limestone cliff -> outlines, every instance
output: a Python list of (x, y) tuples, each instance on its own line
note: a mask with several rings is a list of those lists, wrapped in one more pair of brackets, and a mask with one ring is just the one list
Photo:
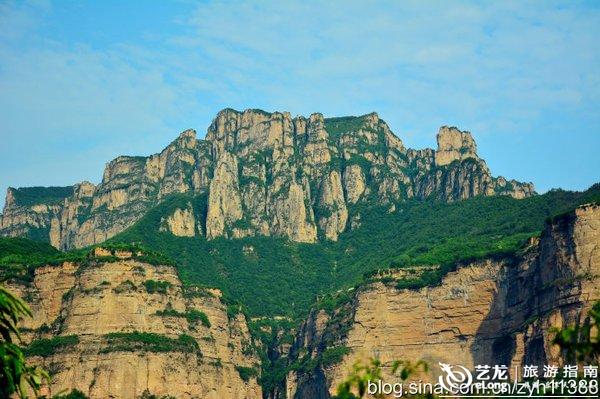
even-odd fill
[(91, 398), (137, 398), (146, 390), (158, 396), (169, 395), (179, 398), (214, 398), (256, 399), (261, 397), (261, 390), (255, 377), (243, 379), (238, 371), (240, 367), (254, 368), (259, 361), (250, 348), (251, 339), (243, 315), (229, 316), (217, 289), (184, 289), (173, 267), (146, 263), (142, 254), (96, 249), (95, 254), (84, 261), (37, 268), (32, 283), (25, 285), (12, 285), (12, 289), (28, 301), (35, 317), (23, 321), (22, 326), (31, 360), (44, 366), (52, 375), (51, 385), (45, 388), (45, 394), (54, 395), (65, 390), (79, 389)]
[(440, 285), (414, 290), (397, 288), (393, 279), (422, 273), (423, 269), (399, 271), (403, 276), (392, 274), (359, 288), (350, 301), (330, 314), (324, 311), (314, 311), (301, 327), (290, 353), (291, 360), (296, 362), (306, 356), (315, 360), (333, 348), (348, 348), (340, 363), (319, 366), (308, 372), (290, 372), (286, 382), (287, 398), (328, 398), (347, 374), (355, 361), (378, 357), (388, 369), (394, 359), (424, 360), (433, 365), (441, 362), (472, 367), (477, 364), (535, 365), (561, 364), (563, 359), (557, 347), (551, 344), (550, 326), (561, 327), (583, 321), (591, 305), (600, 298), (600, 205), (586, 205), (549, 222), (539, 239), (532, 239), (523, 254), (511, 259), (478, 261), (462, 265), (444, 277)]
[(164, 215), (167, 230), (177, 235), (195, 235), (208, 237), (283, 236), (298, 242), (314, 242), (320, 238), (335, 240), (361, 217), (351, 209), (354, 204), (385, 204), (412, 198), (434, 198), (446, 201), (454, 201), (480, 195), (508, 195), (518, 198), (534, 195), (533, 185), (492, 176), (484, 161), (478, 157), (475, 143), (470, 133), (444, 126), (438, 131), (438, 150), (408, 150), (376, 113), (358, 117), (326, 118), (316, 112), (307, 118), (300, 116), (294, 118), (287, 112), (268, 113), (260, 110), (237, 111), (226, 109), (219, 113), (210, 126), (204, 140), (198, 139), (194, 130), (187, 130), (161, 152), (147, 157), (121, 156), (108, 163), (98, 186), (86, 182), (70, 187), (9, 189), (0, 223), (0, 235), (23, 236), (46, 240), (59, 249), (77, 248), (104, 241), (129, 227), (167, 196), (174, 193), (206, 194), (207, 215), (194, 215), (192, 222), (187, 214)]

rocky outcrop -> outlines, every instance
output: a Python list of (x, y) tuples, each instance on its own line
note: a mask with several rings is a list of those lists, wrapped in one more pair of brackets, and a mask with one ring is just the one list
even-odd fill
[(317, 238), (317, 230), (314, 221), (314, 216), (311, 208), (306, 206), (306, 196), (303, 187), (297, 183), (290, 183), (289, 190), (287, 196), (280, 196), (276, 202), (274, 208), (274, 220), (273, 229), (275, 234), (288, 237), (292, 240), (299, 242), (315, 242)]
[(474, 141), (470, 132), (463, 132), (455, 127), (444, 126), (440, 128), (437, 138), (438, 149), (435, 153), (435, 162), (437, 166), (442, 166), (450, 164), (455, 161), (461, 161), (470, 158), (478, 159), (476, 143)]
[(238, 179), (238, 166), (237, 161), (234, 156), (224, 151), (218, 161), (213, 179), (210, 184), (210, 190), (208, 202), (208, 210), (206, 228), (208, 238), (214, 238), (220, 236), (228, 236), (226, 228), (231, 226), (243, 217), (242, 205), (241, 200)]
[[(196, 221), (193, 209), (191, 205), (183, 209), (178, 208), (169, 216), (161, 220), (161, 224), (160, 231), (167, 231), (176, 236), (183, 237), (192, 237), (196, 235)], [(198, 233), (201, 235), (203, 231), (199, 230)]]
[(12, 285), (12, 289), (29, 301), (34, 317), (23, 321), (22, 325), (31, 360), (44, 366), (52, 375), (52, 383), (43, 393), (49, 396), (77, 388), (91, 398), (137, 398), (146, 390), (158, 396), (169, 395), (179, 398), (261, 398), (261, 390), (254, 376), (244, 381), (238, 371), (239, 367), (256, 368), (259, 361), (251, 349), (251, 338), (243, 315), (229, 316), (218, 289), (183, 289), (174, 267), (144, 263), (139, 255), (124, 251), (108, 251), (97, 248), (95, 255), (82, 262), (40, 267), (30, 285)]
[[(226, 109), (219, 113), (210, 126), (204, 140), (197, 139), (195, 130), (186, 130), (160, 153), (145, 157), (121, 156), (108, 163), (99, 184), (82, 183), (71, 187), (9, 189), (3, 213), (0, 217), (0, 234), (44, 239), (59, 249), (77, 248), (104, 241), (129, 227), (170, 194), (186, 193), (206, 197), (207, 215), (194, 215), (195, 235), (207, 237), (283, 236), (295, 241), (314, 242), (319, 236), (334, 241), (361, 216), (351, 210), (355, 204), (388, 205), (411, 198), (434, 198), (445, 201), (455, 201), (481, 195), (508, 195), (521, 199), (535, 194), (532, 184), (493, 177), (485, 163), (477, 154), (475, 143), (470, 133), (444, 126), (438, 132), (438, 150), (408, 150), (376, 113), (355, 117), (325, 118), (319, 113), (294, 118), (287, 112), (270, 113), (259, 110), (238, 111)], [(173, 232), (175, 234), (190, 235), (190, 230)]]
[[(497, 260), (490, 259), (465, 264), (446, 275), (440, 285), (416, 290), (398, 289), (392, 280), (406, 275), (387, 275), (379, 281), (368, 284), (358, 289), (352, 300), (331, 314), (315, 310), (301, 328), (290, 352), (292, 362), (307, 354), (315, 359), (329, 348), (348, 347), (348, 352), (338, 364), (318, 367), (309, 373), (289, 373), (287, 381), (288, 398), (328, 398), (347, 375), (355, 361), (379, 357), (387, 374), (393, 360), (424, 360), (435, 366), (439, 362), (462, 365), (471, 368), (478, 364), (530, 365), (563, 364), (564, 359), (558, 348), (552, 344), (551, 327), (561, 327), (583, 322), (591, 305), (600, 299), (600, 205), (586, 205), (548, 222), (540, 239), (532, 239), (523, 255), (511, 259)], [(419, 275), (423, 269), (399, 272)], [(396, 381), (389, 373), (384, 378)]]
[(321, 210), (322, 216), (319, 221), (319, 225), (324, 232), (326, 238), (336, 241), (339, 234), (344, 231), (348, 217), (348, 213), (343, 193), (341, 178), (338, 172), (334, 170), (330, 172), (323, 182), (321, 189), (321, 194), (319, 202), (319, 209)]

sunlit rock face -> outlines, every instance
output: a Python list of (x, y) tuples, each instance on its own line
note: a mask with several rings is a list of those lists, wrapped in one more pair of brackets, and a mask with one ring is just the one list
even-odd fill
[(406, 148), (401, 141), (375, 113), (358, 117), (324, 118), (319, 112), (306, 117), (293, 117), (287, 112), (268, 113), (260, 110), (237, 111), (227, 108), (218, 114), (209, 127), (205, 139), (198, 139), (195, 130), (186, 130), (160, 153), (145, 157), (120, 156), (107, 164), (102, 180), (97, 186), (86, 182), (70, 187), (9, 188), (0, 222), (0, 234), (42, 239), (61, 249), (77, 248), (104, 241), (131, 226), (167, 196), (179, 193), (204, 196), (207, 215), (163, 215), (167, 221), (166, 229), (176, 235), (235, 238), (259, 235), (285, 237), (298, 242), (314, 242), (318, 240), (335, 240), (352, 225), (348, 221), (361, 219), (359, 214), (352, 214), (352, 204), (384, 204), (411, 198), (434, 198), (449, 202), (481, 195), (508, 195), (520, 199), (535, 194), (532, 184), (493, 177), (484, 161), (478, 157), (475, 142), (470, 133), (444, 126), (437, 135), (438, 149), (415, 150)]
[[(341, 362), (324, 368), (320, 366), (310, 373), (292, 372), (286, 377), (287, 398), (301, 399), (328, 398), (351, 371), (354, 363), (378, 357), (384, 365), (384, 380), (397, 381), (390, 373), (393, 360), (424, 360), (435, 367), (439, 362), (462, 365), (472, 369), (479, 364), (504, 364), (512, 367), (530, 365), (565, 364), (564, 354), (552, 342), (552, 327), (571, 326), (584, 321), (592, 305), (600, 299), (600, 205), (584, 205), (547, 223), (540, 238), (531, 240), (527, 249), (522, 255), (502, 260), (489, 259), (465, 264), (447, 275), (439, 286), (411, 290), (395, 288), (395, 283), (377, 282), (360, 286), (351, 301), (330, 314), (323, 311), (314, 311), (300, 328), (289, 355), (293, 361), (307, 354), (315, 358), (327, 348), (343, 346), (350, 349)], [(398, 272), (415, 276), (422, 272), (423, 268)], [(401, 278), (407, 275), (387, 276)]]
[[(97, 248), (94, 256), (83, 262), (44, 266), (36, 269), (32, 283), (9, 286), (13, 291), (27, 300), (33, 313), (33, 319), (24, 319), (21, 326), (26, 344), (50, 340), (57, 342), (62, 339), (68, 342), (46, 353), (36, 353), (30, 357), (30, 362), (41, 365), (52, 374), (51, 385), (44, 387), (43, 395), (51, 396), (77, 389), (92, 399), (117, 398), (138, 398), (146, 391), (159, 397), (166, 395), (179, 398), (242, 399), (263, 397), (255, 376), (243, 381), (236, 367), (255, 368), (260, 361), (251, 349), (251, 339), (244, 315), (228, 315), (227, 308), (221, 301), (221, 291), (214, 289), (195, 290), (184, 289), (174, 267), (149, 264), (137, 259), (134, 254), (123, 251), (112, 252)], [(137, 333), (150, 334), (157, 343), (135, 340)], [(205, 315), (207, 323), (195, 316), (201, 313)], [(148, 281), (156, 282), (154, 287)]]

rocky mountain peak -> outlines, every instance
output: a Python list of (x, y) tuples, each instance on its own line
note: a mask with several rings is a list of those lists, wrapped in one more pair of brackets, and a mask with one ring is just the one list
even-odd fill
[(475, 141), (469, 132), (445, 126), (438, 131), (438, 151), (407, 149), (376, 112), (360, 116), (326, 118), (320, 113), (294, 117), (288, 112), (268, 112), (258, 109), (236, 110), (228, 108), (219, 112), (210, 125), (204, 140), (197, 138), (195, 129), (185, 130), (161, 152), (147, 157), (120, 156), (107, 164), (102, 181), (97, 187), (89, 183), (63, 188), (27, 188), (9, 192), (4, 213), (0, 219), (0, 234), (45, 237), (59, 248), (81, 247), (105, 240), (129, 227), (165, 198), (175, 193), (185, 193), (191, 197), (202, 196), (204, 213), (182, 209), (172, 215), (161, 215), (165, 221), (178, 220), (185, 214), (186, 226), (196, 226), (185, 233), (202, 235), (209, 239), (220, 237), (234, 238), (258, 235), (283, 236), (295, 241), (314, 242), (320, 239), (335, 240), (352, 226), (359, 226), (360, 215), (350, 206), (356, 204), (392, 206), (396, 202), (412, 198), (433, 198), (444, 201), (456, 201), (480, 195), (509, 195), (519, 199), (535, 194), (532, 185), (492, 176), (484, 161), (477, 156)]
[(6, 194), (5, 199), (4, 212), (12, 207), (15, 206), (15, 201), (14, 188), (10, 187), (9, 187)]
[(477, 146), (470, 132), (466, 131), (462, 131), (455, 127), (442, 126), (439, 130), (437, 137), (438, 149), (435, 156), (436, 165), (441, 166), (450, 164), (454, 161), (467, 159), (468, 158), (473, 158), (480, 159), (477, 155)]

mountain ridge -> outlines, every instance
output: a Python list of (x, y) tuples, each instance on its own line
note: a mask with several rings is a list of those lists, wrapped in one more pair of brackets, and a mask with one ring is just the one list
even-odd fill
[(437, 133), (438, 150), (407, 148), (376, 113), (353, 117), (325, 118), (319, 113), (292, 118), (288, 112), (268, 112), (260, 110), (239, 111), (225, 109), (219, 112), (209, 127), (205, 139), (197, 139), (195, 130), (185, 130), (161, 152), (148, 156), (120, 156), (107, 163), (102, 180), (98, 185), (85, 182), (62, 188), (9, 188), (0, 222), (0, 235), (25, 236), (46, 241), (61, 249), (77, 248), (101, 242), (126, 229), (169, 194), (186, 192), (207, 193), (207, 213), (205, 219), (182, 210), (165, 223), (178, 234), (190, 234), (213, 239), (217, 237), (236, 238), (259, 235), (285, 237), (296, 242), (315, 242), (323, 239), (336, 241), (341, 234), (356, 225), (360, 216), (348, 212), (350, 205), (360, 202), (382, 204), (413, 198), (434, 198), (449, 202), (481, 195), (506, 195), (522, 198), (536, 194), (532, 184), (492, 176), (484, 160), (478, 157), (475, 142), (469, 132), (445, 126)]

